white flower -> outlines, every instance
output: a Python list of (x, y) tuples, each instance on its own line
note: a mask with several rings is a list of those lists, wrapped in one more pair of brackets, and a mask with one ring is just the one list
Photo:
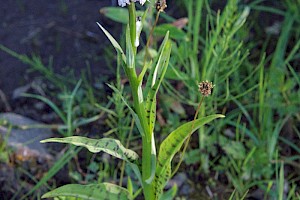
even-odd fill
[(139, 1), (142, 6), (146, 1), (146, 0), (118, 0), (119, 7), (120, 6), (124, 7), (125, 6), (128, 4), (130, 4), (131, 1), (134, 2)]
[(126, 6), (126, 4), (130, 4), (130, 0), (118, 0), (118, 2), (119, 6), (123, 6), (122, 7)]
[[(139, 0), (140, 4), (143, 5), (145, 5), (143, 4), (147, 1), (145, 0)], [(138, 0), (133, 0), (136, 2)]]

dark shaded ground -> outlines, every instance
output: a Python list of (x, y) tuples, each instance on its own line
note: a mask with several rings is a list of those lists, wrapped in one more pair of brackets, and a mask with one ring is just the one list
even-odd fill
[[(49, 58), (53, 56), (53, 67), (54, 71), (62, 75), (68, 74), (70, 70), (73, 70), (77, 77), (80, 78), (80, 72), (87, 69), (87, 62), (89, 63), (94, 80), (95, 79), (112, 73), (107, 69), (104, 59), (104, 48), (111, 45), (96, 24), (96, 22), (100, 22), (110, 31), (119, 29), (119, 26), (112, 27), (112, 23), (108, 24), (99, 12), (99, 8), (112, 5), (112, 0), (74, 0), (70, 1), (60, 0), (45, 1), (31, 0), (9, 0), (7, 1), (0, 1), (0, 44), (14, 51), (19, 54), (30, 55), (36, 55), (40, 57), (43, 63), (47, 66), (49, 62)], [(33, 111), (31, 106), (34, 102), (28, 98), (23, 98), (21, 104), (19, 99), (17, 100), (13, 99), (13, 93), (16, 89), (30, 84), (38, 79), (42, 75), (39, 73), (27, 73), (31, 68), (17, 59), (0, 50), (0, 113), (10, 111), (31, 117), (39, 121), (47, 121), (37, 111)], [(33, 183), (20, 187), (20, 179), (22, 179), (14, 166), (7, 165), (4, 163), (0, 163), (0, 182), (5, 182), (5, 188), (1, 186), (0, 193), (0, 199), (9, 199), (16, 191), (20, 191), (20, 195), (24, 194), (31, 189)], [(52, 111), (48, 113), (43, 109), (45, 115), (55, 114)], [(48, 119), (53, 121), (54, 116)]]
[[(92, 70), (97, 75), (100, 71), (105, 74), (105, 63), (102, 58), (105, 39), (103, 39), (104, 35), (100, 31), (95, 22), (97, 21), (102, 22), (99, 10), (102, 7), (111, 5), (112, 0), (74, 0), (70, 1), (60, 0), (47, 1), (27, 0), (9, 0), (0, 2), (0, 44), (1, 44), (19, 53), (29, 55), (33, 54), (41, 56), (43, 63), (47, 65), (50, 56), (53, 56), (53, 67), (56, 72), (61, 72), (64, 67), (68, 66), (73, 69), (77, 74), (80, 73), (80, 69), (86, 68), (86, 60), (90, 63)], [(12, 92), (16, 88), (31, 82), (34, 77), (26, 74), (27, 66), (16, 59), (1, 51), (0, 52), (0, 90), (2, 90), (8, 99), (11, 99)], [(112, 28), (105, 24), (108, 29)]]

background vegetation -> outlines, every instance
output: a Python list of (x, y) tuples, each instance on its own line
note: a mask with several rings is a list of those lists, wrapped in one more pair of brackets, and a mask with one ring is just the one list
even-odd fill
[[(299, 187), (300, 133), (300, 75), (299, 71), (300, 63), (300, 0), (262, 1), (239, 1), (235, 0), (221, 1), (196, 0), (184, 1), (176, 0), (168, 3), (167, 11), (161, 14), (151, 42), (151, 47), (159, 46), (163, 35), (169, 30), (173, 45), (168, 72), (158, 97), (158, 122), (155, 126), (156, 132), (160, 133), (157, 138), (162, 139), (183, 122), (191, 120), (201, 96), (197, 90), (197, 83), (203, 80), (212, 81), (215, 85), (212, 96), (206, 98), (199, 114), (199, 118), (218, 112), (227, 116), (223, 119), (215, 121), (209, 126), (202, 128), (192, 138), (179, 175), (174, 177), (174, 182), (178, 184), (177, 197), (188, 199), (300, 199)], [(43, 102), (48, 105), (48, 110), (53, 110), (57, 116), (49, 123), (59, 136), (84, 135), (100, 138), (106, 136), (114, 136), (124, 144), (131, 144), (130, 148), (140, 153), (141, 143), (126, 106), (118, 94), (112, 91), (105, 83), (114, 84), (129, 100), (128, 83), (121, 71), (112, 47), (106, 46), (101, 60), (109, 71), (106, 76), (96, 75), (96, 82), (92, 65), (79, 75), (57, 72), (51, 68), (51, 60), (47, 63), (41, 61), (39, 55), (23, 55), (2, 45), (1, 50), (21, 61), (29, 67), (31, 76), (38, 74), (46, 84), (45, 95), (35, 94), (23, 94), (24, 98), (32, 102), (32, 98)], [(126, 184), (127, 178), (133, 174), (124, 163), (120, 164), (109, 157), (93, 155), (71, 145), (40, 180), (30, 179), (36, 184), (23, 194), (16, 195), (11, 198), (35, 199), (39, 198), (43, 187), (54, 188), (64, 182), (53, 177), (58, 171), (68, 165), (69, 182), (92, 183), (105, 181)], [(126, 12), (120, 8), (106, 8), (100, 10), (106, 21), (118, 21), (115, 33), (121, 32), (120, 39), (124, 38), (126, 18)], [(149, 3), (150, 10), (141, 36), (149, 35), (155, 19), (155, 11), (153, 3)], [(0, 146), (1, 155), (6, 155), (9, 150), (3, 141)], [(149, 48), (150, 56), (156, 57), (155, 48)], [(143, 63), (143, 53), (141, 53), (139, 62)], [(145, 40), (141, 45), (141, 49), (145, 47)], [(7, 158), (1, 162), (9, 162)], [(61, 6), (69, 4), (62, 2)]]

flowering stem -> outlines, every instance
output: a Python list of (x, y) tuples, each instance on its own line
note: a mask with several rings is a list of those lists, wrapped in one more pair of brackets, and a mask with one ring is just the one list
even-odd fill
[(202, 96), (201, 100), (200, 101), (196, 110), (196, 113), (195, 113), (191, 129), (189, 134), (186, 140), (185, 145), (183, 149), (182, 154), (180, 157), (180, 161), (179, 162), (176, 166), (173, 172), (172, 173), (171, 177), (173, 177), (177, 172), (183, 160), (185, 153), (187, 149), (187, 147), (190, 141), (191, 135), (192, 135), (195, 123), (196, 120), (200, 109), (205, 96)]
[(136, 48), (134, 44), (134, 43), (136, 39), (136, 12), (135, 5), (134, 3), (130, 3), (128, 7), (129, 13), (129, 20), (130, 34), (132, 46), (133, 50), (134, 48), (134, 52), (136, 55)]
[[(134, 109), (141, 123), (143, 131), (142, 142), (142, 180), (144, 196), (145, 200), (154, 200), (154, 195), (153, 188), (151, 183), (147, 183), (146, 181), (151, 175), (151, 147), (152, 149), (151, 142), (151, 135), (146, 115), (146, 111), (143, 100), (139, 99), (139, 90), (141, 90), (140, 80), (138, 78), (136, 73), (135, 68), (128, 68), (128, 67), (124, 69), (128, 77), (130, 85), (132, 91), (133, 103)], [(135, 8), (134, 3), (130, 3), (128, 7), (129, 13), (129, 20), (130, 34), (133, 50), (134, 48), (134, 54), (136, 54), (137, 49), (134, 44), (136, 37), (136, 12)]]
[(152, 200), (154, 195), (152, 185), (146, 182), (146, 181), (151, 175), (151, 133), (148, 131), (150, 130), (148, 125), (147, 122), (146, 114), (144, 104), (143, 102), (139, 102), (138, 96), (139, 82), (136, 76), (136, 73), (133, 77), (133, 72), (129, 72), (129, 76), (128, 76), (132, 93), (134, 104), (134, 108), (141, 122), (141, 123), (144, 133), (142, 137), (142, 177), (144, 194), (145, 200)]

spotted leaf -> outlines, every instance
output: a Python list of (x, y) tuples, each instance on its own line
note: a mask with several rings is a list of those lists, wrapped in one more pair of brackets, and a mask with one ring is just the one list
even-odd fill
[[(192, 133), (198, 129), (202, 126), (217, 118), (223, 118), (225, 115), (216, 114), (212, 115), (199, 119), (195, 120), (195, 122), (192, 121), (184, 124), (169, 134), (167, 138), (163, 141), (160, 147), (157, 162), (154, 189), (155, 189), (156, 199), (159, 199), (166, 184), (170, 177), (171, 173), (171, 164), (172, 160), (175, 155), (180, 149), (190, 133)], [(194, 126), (193, 131), (191, 128), (194, 122)]]
[(79, 199), (98, 200), (100, 199), (105, 200), (131, 200), (132, 198), (129, 193), (126, 189), (110, 183), (102, 183), (98, 184), (83, 185), (77, 184), (68, 184), (53, 190), (43, 195), (42, 198), (64, 197), (75, 197), (76, 199), (81, 198)]
[(150, 132), (152, 132), (153, 131), (156, 119), (156, 95), (164, 77), (167, 70), (167, 69), (169, 62), (171, 50), (171, 43), (168, 39), (168, 32), (163, 42), (160, 49), (160, 55), (156, 64), (151, 70), (149, 77), (147, 81), (145, 92), (147, 93), (146, 107), (148, 122), (149, 122)]
[(44, 140), (41, 141), (41, 143), (52, 142), (65, 143), (72, 144), (78, 146), (82, 146), (86, 148), (91, 152), (93, 153), (97, 153), (102, 151), (107, 153), (115, 157), (131, 162), (138, 159), (139, 158), (138, 154), (131, 150), (124, 147), (119, 140), (117, 140), (109, 138), (98, 139), (94, 139), (78, 136), (71, 136), (73, 137), (57, 138), (51, 138)]

